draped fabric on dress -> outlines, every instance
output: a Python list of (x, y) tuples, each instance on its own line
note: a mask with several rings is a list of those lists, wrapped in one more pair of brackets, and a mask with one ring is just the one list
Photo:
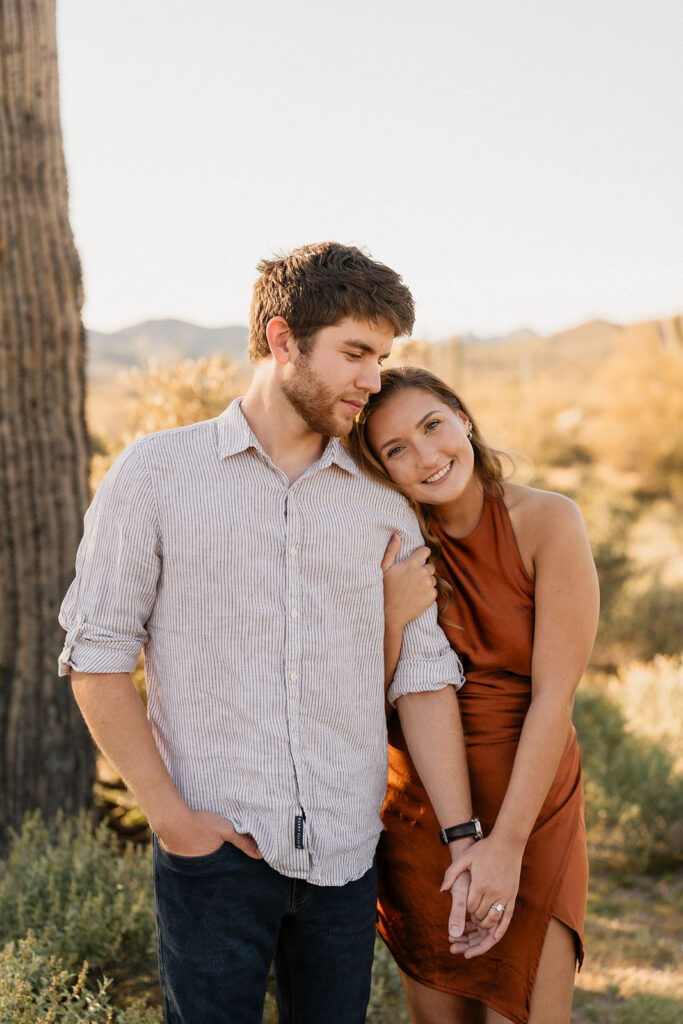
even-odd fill
[[(575, 731), (571, 726), (558, 770), (533, 828), (524, 853), (519, 892), (513, 917), (505, 937), (487, 953), (470, 960), (449, 953), (446, 929), (451, 898), (438, 890), (450, 857), (438, 838), (439, 826), (405, 746), (397, 714), (389, 722), (389, 784), (383, 812), (385, 830), (379, 844), (379, 931), (403, 971), (419, 982), (442, 991), (478, 999), (518, 1024), (527, 1023), (532, 988), (549, 920), (554, 916), (574, 932), (579, 965), (583, 957), (582, 941), (588, 874), (580, 760)], [(474, 813), (480, 818), (486, 835), (491, 831), (506, 792), (521, 731), (531, 697), (531, 665), (534, 619), (534, 586), (523, 565), (504, 500), (488, 496), (478, 525), (470, 535), (456, 541), (432, 525), (443, 546), (443, 557), (436, 571), (453, 587), (454, 595), (440, 622), (463, 663), (467, 680), (458, 695), (466, 742)]]

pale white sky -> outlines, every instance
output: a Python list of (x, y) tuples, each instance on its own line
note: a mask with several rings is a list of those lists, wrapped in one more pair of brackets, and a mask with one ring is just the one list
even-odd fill
[(683, 312), (683, 3), (673, 0), (206, 0), (57, 0), (62, 114), (71, 197), (71, 219), (84, 267), (87, 326), (107, 330), (152, 317), (176, 317), (208, 324), (246, 323), (256, 263), (262, 256), (326, 238), (360, 245), (401, 273), (417, 298), (416, 336), (438, 339), (456, 332), (501, 333), (526, 325), (545, 332), (596, 316), (623, 322)]

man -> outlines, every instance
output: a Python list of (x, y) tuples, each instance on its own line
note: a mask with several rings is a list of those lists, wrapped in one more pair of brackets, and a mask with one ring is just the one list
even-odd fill
[[(170, 1024), (260, 1021), (270, 963), (275, 959), (280, 1020), (343, 1024), (365, 1020), (374, 939), (375, 895), (374, 857), (386, 780), (383, 668), (382, 555), (396, 532), (409, 552), (423, 543), (405, 499), (363, 476), (340, 441), (370, 393), (379, 389), (379, 368), (395, 338), (413, 329), (413, 299), (398, 275), (354, 248), (324, 242), (260, 264), (250, 315), (250, 356), (257, 366), (249, 390), (217, 419), (145, 437), (129, 446), (110, 469), (88, 512), (74, 580), (62, 607), (61, 622), (68, 632), (59, 671), (70, 674), (76, 699), (96, 741), (136, 795), (156, 836), (154, 853), (160, 974)], [(471, 817), (464, 751), (454, 687), (462, 683), (461, 666), (439, 630), (433, 608), (405, 630), (401, 657), (389, 694), (401, 717), (406, 740), (444, 828)], [(142, 646), (146, 656), (148, 718), (129, 677)], [(456, 887), (453, 916), (456, 931), (464, 926), (465, 894)]]

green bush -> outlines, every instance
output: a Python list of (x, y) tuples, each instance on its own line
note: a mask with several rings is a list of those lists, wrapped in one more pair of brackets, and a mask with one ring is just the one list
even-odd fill
[(84, 959), (102, 969), (118, 959), (145, 955), (154, 943), (153, 891), (149, 848), (122, 847), (104, 823), (94, 831), (88, 815), (69, 820), (61, 817), (49, 827), (37, 813), (27, 817), (20, 835), (13, 835), (7, 860), (0, 865), (0, 943), (23, 939), (31, 930), (39, 952), (58, 957), (66, 970), (78, 970)]
[(639, 993), (626, 1001), (618, 1010), (615, 1017), (615, 1024), (659, 1024), (679, 1024), (683, 1016), (683, 1002), (656, 995)]
[(614, 612), (626, 583), (633, 573), (633, 565), (627, 552), (625, 539), (623, 535), (617, 539), (611, 538), (602, 540), (593, 545), (593, 555), (600, 584), (600, 611), (601, 627), (608, 630), (611, 625)]
[(84, 963), (78, 974), (66, 970), (59, 958), (45, 953), (33, 935), (29, 933), (25, 939), (6, 944), (0, 955), (0, 1024), (35, 1024), (39, 1021), (49, 1024), (160, 1024), (161, 1018), (158, 1010), (149, 1009), (139, 1002), (132, 1004), (125, 1010), (116, 1010), (111, 1006), (108, 990), (110, 983), (107, 979), (100, 981), (95, 992), (87, 987), (88, 965)]
[(375, 954), (372, 975), (372, 986), (367, 1018), (368, 1024), (408, 1024), (409, 1018), (397, 967), (387, 948), (378, 937), (375, 944)]
[(625, 857), (632, 867), (644, 869), (675, 861), (681, 854), (681, 823), (683, 819), (683, 778), (674, 771), (673, 757), (665, 747), (628, 731), (624, 715), (618, 706), (595, 689), (585, 688), (577, 694), (574, 718), (581, 747), (584, 775), (587, 826), (614, 832), (621, 842)]
[(646, 591), (633, 597), (621, 611), (616, 623), (617, 629), (623, 639), (629, 646), (633, 656), (642, 660), (650, 660), (656, 655), (676, 655), (683, 649), (681, 623), (683, 604), (683, 585), (668, 586), (656, 579)]

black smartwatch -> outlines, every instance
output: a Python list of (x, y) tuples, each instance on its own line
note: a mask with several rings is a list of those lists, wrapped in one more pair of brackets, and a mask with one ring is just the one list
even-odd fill
[(441, 830), (439, 836), (442, 844), (446, 846), (450, 843), (465, 838), (473, 838), (476, 842), (484, 838), (482, 827), (478, 818), (472, 817), (469, 821)]

